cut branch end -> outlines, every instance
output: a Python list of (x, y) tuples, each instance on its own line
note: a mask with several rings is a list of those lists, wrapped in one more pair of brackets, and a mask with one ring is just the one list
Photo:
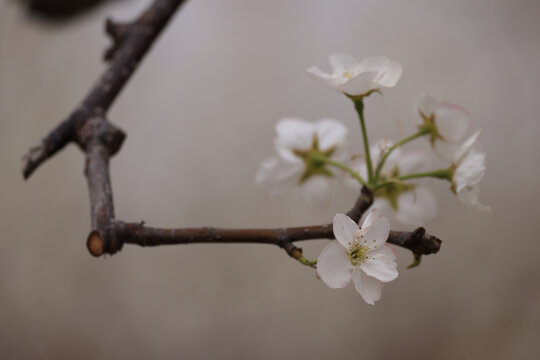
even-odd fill
[(95, 257), (99, 257), (104, 254), (105, 248), (105, 244), (103, 238), (98, 230), (93, 230), (89, 235), (87, 241), (87, 247), (90, 253)]

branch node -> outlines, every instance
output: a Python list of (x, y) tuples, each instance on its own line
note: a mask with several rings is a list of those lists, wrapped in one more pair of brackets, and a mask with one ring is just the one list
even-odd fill
[(103, 117), (99, 116), (95, 116), (87, 120), (77, 132), (76, 130), (76, 141), (83, 150), (88, 151), (88, 146), (98, 140), (108, 151), (111, 156), (117, 153), (120, 149), (126, 136), (123, 131), (112, 124)]
[(425, 228), (419, 227), (412, 232), (410, 238), (409, 242), (414, 254), (416, 255), (431, 254), (438, 252), (442, 243), (442, 241), (436, 237), (431, 235), (426, 232)]
[(114, 56), (122, 45), (123, 44), (129, 29), (130, 25), (129, 23), (122, 23), (116, 22), (110, 18), (107, 18), (105, 24), (105, 29), (106, 33), (110, 36), (113, 41), (109, 48), (107, 48), (104, 54), (104, 60), (108, 61), (112, 60)]

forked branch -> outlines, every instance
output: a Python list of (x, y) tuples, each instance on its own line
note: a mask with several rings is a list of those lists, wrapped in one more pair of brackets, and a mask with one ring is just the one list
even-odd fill
[[(142, 246), (152, 246), (197, 243), (258, 243), (275, 245), (284, 249), (291, 257), (299, 259), (303, 253), (293, 243), (298, 241), (316, 239), (333, 239), (332, 224), (311, 226), (268, 229), (219, 229), (210, 227), (196, 228), (160, 229), (148, 227), (141, 223), (128, 223), (115, 219), (113, 201), (109, 171), (109, 159), (118, 152), (125, 138), (124, 132), (116, 127), (107, 120), (106, 113), (137, 67), (139, 63), (165, 26), (184, 0), (155, 0), (134, 22), (119, 24), (107, 19), (106, 30), (113, 40), (113, 45), (105, 52), (105, 58), (110, 62), (109, 66), (79, 106), (67, 118), (24, 157), (23, 175), (26, 180), (40, 165), (70, 142), (76, 142), (86, 155), (85, 175), (88, 183), (91, 209), (91, 232), (87, 239), (87, 247), (92, 255), (113, 254), (122, 248), (123, 244), (136, 244)], [(391, 232), (387, 242), (409, 249), (416, 255), (437, 253), (442, 242), (437, 238), (427, 234), (422, 227), (410, 232)], [(358, 222), (362, 215), (373, 203), (373, 193), (364, 187), (353, 208), (347, 214), (353, 219)]]

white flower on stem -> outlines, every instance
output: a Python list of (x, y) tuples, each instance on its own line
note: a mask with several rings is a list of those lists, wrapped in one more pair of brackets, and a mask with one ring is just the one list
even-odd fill
[(332, 73), (325, 73), (315, 66), (311, 67), (306, 70), (315, 77), (320, 82), (338, 91), (354, 97), (359, 97), (366, 96), (373, 92), (386, 88), (394, 87), (402, 75), (402, 66), (398, 61), (394, 61), (382, 56), (369, 57), (361, 61), (345, 54), (337, 53), (329, 56), (329, 61), (332, 68)]
[[(375, 200), (372, 207), (381, 210), (385, 215), (394, 214), (397, 221), (405, 225), (421, 226), (435, 217), (436, 213), (436, 202), (432, 193), (429, 189), (426, 181), (395, 182), (374, 192)], [(398, 147), (387, 158), (380, 172), (380, 181), (382, 182), (393, 177), (422, 172), (430, 162), (428, 154), (422, 151), (403, 151)], [(385, 152), (394, 144), (387, 140), (379, 140), (370, 149), (373, 161), (374, 173)], [(363, 177), (367, 177), (367, 165), (364, 158), (357, 158), (350, 167)], [(358, 193), (361, 185), (350, 176), (346, 178), (346, 185)]]
[(263, 161), (256, 176), (256, 184), (266, 188), (272, 193), (276, 193), (285, 188), (300, 186), (303, 199), (311, 210), (320, 211), (326, 209), (330, 201), (334, 172), (328, 165), (313, 158), (317, 156), (323, 156), (335, 161), (343, 161), (346, 157), (346, 138), (348, 130), (341, 122), (331, 119), (323, 119), (314, 123), (292, 118), (280, 120), (276, 126), (277, 137), (275, 141), (275, 146), (278, 156), (268, 158)]
[(317, 272), (322, 281), (331, 288), (344, 288), (352, 280), (356, 289), (367, 303), (373, 305), (381, 296), (383, 284), (396, 279), (398, 275), (396, 259), (397, 257), (393, 249), (386, 243), (389, 233), (389, 223), (387, 218), (381, 216), (378, 210), (374, 209), (369, 212), (361, 228), (350, 218), (342, 214), (336, 214), (333, 221), (333, 230), (336, 240), (325, 247), (317, 260)]
[(457, 196), (458, 200), (467, 206), (481, 212), (490, 212), (490, 207), (482, 204), (479, 200), (479, 184), (483, 177), (486, 169), (485, 158), (485, 154), (474, 147), (481, 131), (479, 130), (465, 141), (454, 155), (452, 178), (452, 189)]
[(419, 113), (422, 119), (422, 123), (418, 127), (429, 129), (430, 139), (431, 144), (437, 153), (442, 157), (449, 160), (456, 149), (456, 144), (463, 140), (471, 124), (471, 120), (469, 115), (466, 110), (457, 105), (436, 99), (427, 94), (421, 93), (419, 101)]

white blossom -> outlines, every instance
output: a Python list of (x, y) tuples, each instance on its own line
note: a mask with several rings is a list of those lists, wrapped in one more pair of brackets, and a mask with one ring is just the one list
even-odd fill
[(351, 218), (342, 214), (336, 214), (333, 223), (333, 230), (336, 240), (325, 247), (318, 258), (317, 265), (317, 272), (322, 281), (331, 288), (344, 288), (352, 280), (356, 289), (367, 303), (373, 305), (381, 296), (383, 284), (396, 279), (398, 275), (396, 259), (397, 257), (393, 249), (386, 243), (389, 233), (389, 223), (387, 218), (381, 216), (377, 209), (373, 209), (369, 213), (364, 222), (361, 229)]
[(348, 130), (341, 122), (331, 119), (323, 119), (314, 123), (296, 119), (291, 118), (280, 120), (276, 126), (277, 137), (274, 144), (278, 155), (266, 159), (262, 162), (256, 176), (256, 184), (266, 188), (272, 193), (276, 193), (286, 188), (300, 186), (302, 196), (309, 208), (315, 211), (322, 211), (329, 205), (334, 177), (333, 169), (313, 158), (314, 155), (324, 156), (336, 161), (343, 161), (346, 157), (346, 138)]
[(486, 169), (485, 160), (485, 153), (478, 150), (475, 146), (477, 140), (480, 134), (480, 129), (477, 132), (464, 142), (460, 148), (455, 152), (454, 157), (452, 179), (452, 190), (456, 193), (458, 200), (467, 206), (479, 211), (485, 212), (490, 211), (490, 207), (482, 204), (479, 200), (479, 184), (483, 177)]
[[(372, 207), (379, 209), (386, 215), (393, 214), (397, 221), (405, 225), (421, 226), (435, 217), (436, 213), (436, 201), (428, 186), (428, 181), (408, 181), (404, 183), (396, 183), (380, 189), (375, 192), (375, 200)], [(380, 182), (396, 176), (400, 176), (425, 171), (426, 166), (430, 164), (430, 160), (428, 154), (422, 151), (403, 151), (399, 147), (389, 155), (380, 172)], [(383, 155), (394, 144), (387, 140), (378, 140), (370, 149), (373, 162), (374, 172)], [(351, 168), (359, 173), (363, 178), (367, 178), (367, 165), (364, 158), (358, 158), (352, 163)], [(346, 185), (357, 193), (360, 191), (361, 185), (350, 176), (345, 179)]]
[(340, 92), (357, 97), (369, 95), (372, 91), (378, 91), (384, 88), (390, 88), (395, 86), (402, 74), (402, 67), (399, 62), (391, 60), (386, 57), (382, 56), (369, 57), (360, 61), (348, 55), (337, 53), (329, 56), (329, 61), (332, 68), (332, 73), (325, 73), (315, 66), (311, 67), (306, 70), (315, 77), (320, 82)]
[(471, 120), (469, 115), (466, 110), (457, 105), (436, 99), (427, 94), (421, 93), (419, 101), (419, 113), (422, 119), (420, 127), (427, 127), (430, 131), (430, 141), (436, 152), (442, 157), (449, 160), (456, 149), (456, 144), (463, 140), (471, 124)]

